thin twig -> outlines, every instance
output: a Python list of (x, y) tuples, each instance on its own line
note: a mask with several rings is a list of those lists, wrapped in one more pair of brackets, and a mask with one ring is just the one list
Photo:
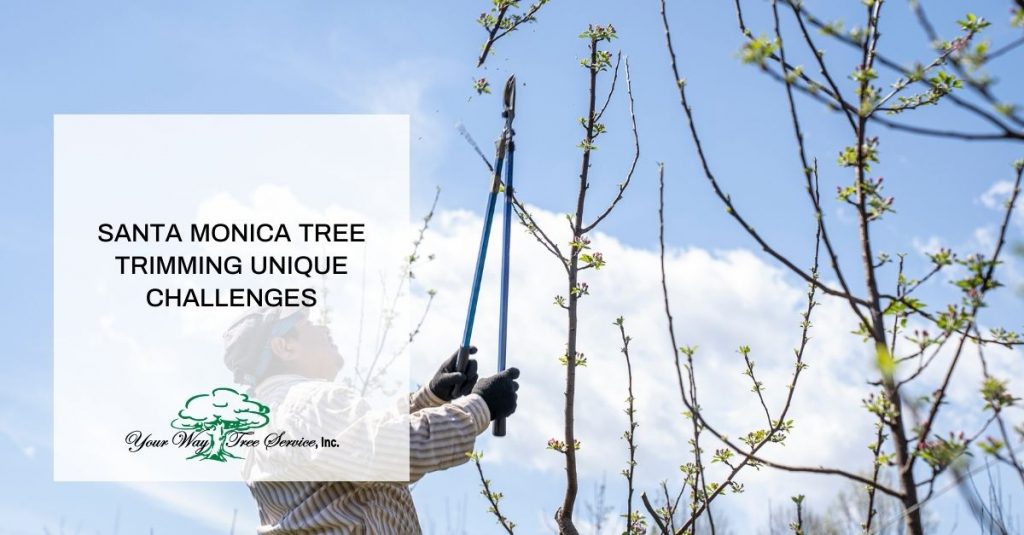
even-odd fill
[(879, 421), (876, 425), (876, 438), (874, 446), (872, 450), (872, 461), (873, 467), (871, 480), (871, 484), (867, 485), (868, 499), (866, 520), (864, 524), (864, 531), (870, 534), (872, 522), (875, 516), (876, 512), (874, 508), (876, 497), (878, 481), (882, 464), (878, 459), (885, 440), (885, 433), (884, 435), (885, 424), (884, 419), (880, 416)]
[[(766, 56), (775, 62), (780, 63), (783, 69), (792, 72), (795, 79), (804, 82), (808, 88), (816, 88), (817, 91), (811, 92), (829, 106), (844, 111), (850, 119), (851, 128), (853, 126), (852, 117), (849, 110), (853, 109), (843, 98), (840, 92), (833, 82), (827, 87), (811, 78), (798, 67), (789, 64), (777, 54), (771, 52)], [(734, 0), (734, 5), (741, 34), (750, 42), (756, 41), (754, 35), (745, 25), (742, 8), (740, 0)], [(817, 94), (819, 91), (829, 98), (825, 98)], [(817, 48), (812, 49), (817, 55)], [(762, 64), (762, 69), (767, 68)]]
[(514, 6), (516, 2), (508, 0), (503, 0), (504, 3), (498, 8), (498, 12), (493, 27), (489, 28), (485, 27), (488, 33), (488, 39), (484, 44), (478, 59), (477, 68), (483, 66), (494, 44), (503, 37), (516, 29), (524, 23), (534, 22), (536, 13), (550, 0), (540, 0), (530, 6), (524, 14), (513, 23), (506, 28), (501, 27), (509, 8)]
[(604, 102), (600, 110), (597, 114), (596, 122), (597, 120), (599, 123), (609, 105), (616, 89), (620, 65), (622, 58), (622, 54), (621, 50), (616, 55), (616, 60), (613, 72), (613, 76)]
[[(550, 253), (557, 258), (566, 270), (568, 270), (568, 258), (563, 254), (555, 241), (550, 238), (538, 224), (523, 203), (519, 200), (515, 191), (511, 191), (510, 194), (515, 212), (520, 222), (533, 237)], [(493, 167), (469, 133), (461, 123), (458, 127), (461, 134), (481, 158), (489, 172), (493, 174)]]
[(1024, 44), (1024, 36), (1008, 43), (989, 53), (986, 57), (986, 64), (997, 58), (1007, 53)]
[[(958, 106), (967, 110), (995, 126), (1001, 132), (996, 134), (969, 133), (905, 125), (874, 115), (870, 119), (891, 128), (924, 135), (952, 138), (966, 140), (982, 140), (1003, 139), (1024, 140), (1024, 133), (1013, 129), (991, 113), (953, 94), (949, 94), (945, 97)], [(842, 43), (855, 48), (860, 49), (863, 43), (852, 38), (840, 32), (832, 32), (825, 23), (812, 14), (799, 2), (792, 0), (784, 0), (792, 6), (800, 11), (809, 23)], [(912, 74), (912, 70), (883, 55), (876, 54), (878, 63), (908, 78)], [(918, 82), (931, 88), (935, 88), (933, 84), (927, 80), (923, 79)]]
[(482, 469), (481, 460), (482, 455), (478, 453), (469, 453), (468, 456), (474, 461), (482, 486), (481, 495), (485, 496), (490, 504), (489, 512), (495, 515), (498, 522), (509, 535), (514, 535), (513, 531), (515, 524), (508, 519), (500, 510), (499, 503), (504, 494), (492, 491), (490, 485), (490, 480), (485, 477)]
[(537, 223), (525, 206), (517, 197), (513, 192), (512, 198), (516, 213), (520, 221), (531, 235), (554, 256), (558, 259), (565, 269), (568, 270), (568, 263), (569, 259), (562, 253), (560, 248)]
[[(743, 460), (735, 466), (726, 481), (730, 482), (739, 470), (751, 461), (786, 470), (839, 475), (866, 483), (870, 482), (861, 476), (836, 469), (786, 466), (766, 461), (756, 456), (757, 451), (766, 444), (767, 440), (754, 444), (748, 452), (737, 446), (715, 430), (703, 418), (699, 410), (699, 406), (688, 398), (682, 380), (682, 372), (678, 362), (678, 354), (664, 274), (664, 260), (662, 257), (662, 286), (666, 312), (669, 322), (669, 333), (676, 359), (677, 375), (682, 399), (692, 418), (699, 419), (702, 425), (731, 448), (744, 456)], [(703, 154), (690, 107), (686, 99), (685, 84), (680, 78), (671, 39), (671, 31), (667, 18), (664, 0), (660, 2), (662, 22), (664, 26), (671, 67), (677, 81), (681, 104), (686, 114), (691, 134), (694, 140), (706, 176), (719, 196), (736, 218), (735, 212), (728, 196), (721, 192)], [(803, 350), (806, 346), (806, 328), (810, 326), (809, 313), (805, 316), (804, 339), (798, 354), (798, 362), (785, 407), (775, 427), (768, 433), (768, 437), (774, 438), (776, 433), (785, 425), (784, 416), (790, 405), (796, 380), (804, 366), (801, 359)], [(803, 275), (812, 288), (809, 301), (809, 308), (813, 307), (813, 288), (821, 288), (828, 293), (841, 294), (818, 283), (816, 273), (817, 259), (815, 263), (814, 275), (808, 275), (794, 265), (787, 259), (776, 254), (786, 264), (792, 266), (794, 271)], [(879, 490), (897, 496), (902, 496), (899, 492), (880, 485)], [(728, 486), (723, 484), (706, 500), (712, 499)], [(737, 219), (745, 229), (751, 230), (742, 218)], [(690, 522), (680, 530), (685, 530), (694, 523), (692, 517)], [(664, 247), (662, 242), (662, 255), (664, 255)], [(819, 223), (817, 232), (821, 233)]]
[(370, 377), (375, 377), (373, 372), (381, 356), (393, 322), (393, 318), (406, 283), (411, 277), (412, 267), (418, 258), (419, 249), (424, 239), (425, 234), (434, 215), (440, 194), (440, 188), (438, 187), (429, 210), (423, 219), (416, 238), (413, 242), (413, 247), (411, 252), (406, 258), (402, 266), (402, 271), (389, 307), (381, 311), (381, 317), (384, 322), (383, 333), (379, 328), (378, 345), (372, 360), (364, 376), (360, 376), (359, 369), (355, 370), (357, 376), (363, 379), (361, 390), (363, 396), (371, 385)]
[[(977, 314), (982, 300), (989, 289), (1000, 254), (1005, 244), (1007, 231), (1021, 190), (1022, 175), (1024, 177), (1024, 162), (1017, 165), (1014, 187), (1009, 200), (1006, 204), (1006, 208), (994, 252), (981, 281), (978, 299), (974, 302), (965, 331), (969, 331), (975, 323)], [(930, 432), (944, 399), (954, 371), (967, 338), (966, 334), (961, 337), (957, 348), (940, 387), (937, 391), (930, 407), (927, 418), (923, 423), (919, 436), (923, 440)], [(905, 465), (907, 470), (912, 470), (916, 457), (911, 457)]]
[[(958, 57), (954, 56), (951, 63), (953, 68), (960, 77), (966, 81), (967, 85), (985, 101), (994, 107), (1002, 102), (994, 96), (988, 84), (980, 83), (969, 74), (962, 64), (962, 60)], [(933, 44), (941, 43), (941, 39), (934, 27), (930, 22), (924, 9), (920, 2), (912, 2), (911, 7), (920, 25)], [(1014, 113), (1012, 107), (1005, 116), (1011, 121), (1015, 123), (1019, 126), (1024, 126), (1024, 121)]]
[(482, 48), (481, 52), (478, 58), (477, 68), (482, 66), (486, 60), (492, 47), (497, 40), (496, 36), (499, 30), (505, 15), (511, 4), (506, 3), (498, 9), (494, 24), (491, 28), (486, 28), (488, 32), (488, 37)]
[(641, 495), (641, 499), (645, 507), (660, 530), (663, 535), (669, 535), (672, 533), (660, 517), (656, 510), (650, 502), (645, 491)]
[(693, 140), (704, 174), (715, 193), (725, 206), (728, 214), (733, 217), (748, 234), (761, 246), (762, 250), (774, 258), (807, 282), (813, 284), (827, 294), (851, 300), (860, 305), (868, 305), (867, 301), (842, 291), (829, 287), (794, 264), (790, 260), (770, 246), (761, 236), (739, 213), (731, 201), (731, 197), (722, 190), (717, 179), (711, 169), (703, 149), (699, 135), (696, 129), (695, 121), (692, 110), (687, 99), (685, 87), (687, 83), (680, 76), (677, 64), (676, 56), (672, 43), (671, 32), (666, 13), (664, 0), (661, 0), (661, 12), (670, 64), (680, 98), (680, 103), (684, 110), (692, 140)]
[[(811, 166), (807, 157), (803, 133), (792, 89), (792, 84), (785, 83), (786, 93), (792, 122), (797, 144), (799, 157), (806, 183), (806, 190), (811, 200), (815, 213), (815, 218), (821, 230), (821, 236), (831, 263), (832, 268), (844, 293), (852, 296), (852, 292), (840, 267), (840, 263), (827, 230), (824, 216), (819, 197), (815, 193), (815, 187), (813, 183), (817, 178), (817, 161)], [(821, 72), (832, 85), (835, 92), (839, 95), (839, 90), (828, 71), (801, 19), (797, 10), (796, 15), (805, 39), (818, 59)], [(790, 79), (785, 66), (785, 49), (780, 30), (777, 3), (773, 0), (772, 6), (774, 29), (779, 49), (779, 54), (784, 72), (784, 79)], [(862, 323), (866, 323), (866, 319), (855, 301), (848, 299), (847, 301)], [(737, 9), (739, 9), (739, 0), (736, 1)], [(853, 123), (852, 116), (850, 116), (851, 125)]]
[(665, 498), (665, 514), (670, 530), (675, 531), (674, 518), (676, 509), (670, 496), (667, 481), (663, 480), (661, 483), (661, 487)]
[(634, 487), (634, 477), (636, 464), (636, 449), (635, 432), (638, 425), (635, 420), (635, 399), (633, 393), (633, 379), (632, 368), (629, 350), (630, 337), (626, 335), (623, 318), (619, 317), (616, 322), (619, 328), (622, 344), (621, 350), (625, 359), (627, 371), (627, 405), (626, 412), (628, 416), (629, 424), (627, 431), (622, 436), (627, 442), (629, 458), (626, 469), (622, 472), (627, 481), (626, 520), (626, 534), (634, 535), (633, 501)]
[(628, 56), (625, 61), (625, 72), (629, 105), (629, 110), (631, 121), (631, 128), (634, 145), (634, 152), (629, 169), (623, 182), (618, 185), (618, 190), (616, 196), (594, 221), (583, 227), (582, 233), (587, 233), (598, 225), (604, 218), (608, 216), (622, 198), (625, 191), (629, 185), (635, 171), (640, 154), (640, 145), (639, 141), (636, 117), (634, 107), (634, 100), (630, 78), (629, 65)]
[(414, 329), (409, 334), (402, 346), (393, 353), (391, 358), (382, 366), (377, 371), (373, 376), (368, 378), (364, 384), (371, 385), (387, 372), (387, 371), (412, 343), (421, 330), (430, 310), (436, 294), (432, 289), (428, 294), (428, 300)]

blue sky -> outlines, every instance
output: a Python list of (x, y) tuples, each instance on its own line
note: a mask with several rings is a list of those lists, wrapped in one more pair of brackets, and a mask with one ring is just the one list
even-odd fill
[[(0, 201), (4, 271), (0, 284), (8, 306), (0, 313), (8, 347), (0, 389), (0, 514), (6, 521), (0, 533), (38, 533), (66, 517), (69, 530), (80, 524), (89, 532), (113, 533), (116, 516), (120, 533), (139, 533), (151, 526), (159, 533), (226, 533), (200, 514), (184, 514), (166, 499), (122, 485), (51, 483), (51, 235), (52, 115), (58, 113), (409, 113), (412, 117), (412, 205), (415, 218), (429, 205), (435, 186), (442, 186), (441, 209), (480, 212), (486, 180), (479, 161), (454, 128), (461, 121), (487, 151), (499, 125), (497, 95), (476, 96), (471, 87), (473, 78), (486, 75), (496, 89), (511, 71), (520, 80), (516, 171), (519, 195), (542, 210), (558, 213), (570, 210), (578, 172), (580, 130), (574, 119), (584, 113), (585, 71), (577, 65), (585, 44), (576, 35), (590, 23), (614, 23), (621, 37), (611, 45), (629, 55), (642, 150), (634, 186), (602, 230), (626, 246), (649, 250), (657, 245), (655, 162), (665, 161), (669, 200), (667, 219), (670, 246), (718, 251), (754, 247), (750, 239), (726, 216), (700, 172), (673, 88), (656, 2), (554, 1), (541, 12), (541, 21), (499, 42), (484, 71), (473, 68), (484, 35), (474, 19), (490, 2), (415, 3), (283, 2), (0, 2), (0, 159), (5, 193)], [(669, 3), (681, 62), (712, 166), (742, 211), (783, 252), (808, 259), (813, 222), (802, 184), (782, 88), (736, 58), (741, 41), (729, 3)], [(878, 167), (898, 210), (876, 230), (877, 250), (908, 253), (908, 269), (919, 274), (926, 267), (917, 249), (930, 241), (960, 248), (979, 244), (978, 229), (992, 228), (1000, 215), (978, 200), (996, 181), (1011, 179), (1010, 161), (1024, 156), (1020, 143), (969, 143), (917, 138), (880, 129), (882, 162)], [(424, 525), (443, 526), (447, 509), (455, 516), (465, 506), (468, 532), (492, 529), (469, 466), (426, 478), (415, 491)], [(509, 512), (532, 533), (538, 506), (549, 517), (562, 487), (559, 476), (498, 462), (489, 475), (510, 495), (533, 493), (535, 500), (509, 501)], [(849, 138), (842, 120), (806, 99), (800, 100), (810, 152), (820, 159), (824, 198), (851, 178), (834, 164), (836, 155)], [(622, 92), (609, 110), (611, 131), (595, 155), (591, 194), (600, 205), (624, 175), (630, 151)], [(905, 3), (887, 4), (881, 47), (900, 60), (930, 60), (930, 52)], [(251, 517), (255, 510), (247, 491), (237, 484), (179, 487), (228, 507)], [(1020, 329), (1021, 298), (1006, 290), (993, 298), (987, 321)], [(857, 243), (854, 218), (831, 201), (826, 204), (838, 248), (849, 249)], [(1018, 52), (995, 65), (1003, 94), (1019, 97), (1024, 77)], [(944, 107), (922, 112), (919, 121), (981, 131), (985, 125)], [(1008, 41), (1006, 3), (970, 6), (997, 23), (988, 32), (996, 44)], [(766, 1), (747, 2), (749, 24), (757, 34), (770, 32)], [(939, 30), (952, 36), (960, 10), (932, 9)], [(829, 17), (860, 25), (859, 2), (849, 2)], [(827, 43), (828, 56), (851, 70), (853, 58), (837, 44)], [(471, 263), (474, 250), (440, 262)], [(583, 498), (600, 477), (595, 474), (582, 484)], [(617, 480), (618, 460), (607, 469), (608, 481)], [(848, 253), (842, 261), (853, 270), (857, 256)], [(951, 295), (935, 284), (926, 295)], [(543, 477), (549, 484), (537, 490), (531, 481)], [(1021, 242), (1021, 225), (1010, 236)]]

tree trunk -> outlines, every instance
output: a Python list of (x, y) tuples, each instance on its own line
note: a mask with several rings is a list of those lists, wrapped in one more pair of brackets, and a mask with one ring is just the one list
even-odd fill
[(211, 440), (209, 448), (204, 453), (205, 458), (224, 462), (229, 454), (225, 451), (226, 435), (221, 425), (207, 432)]

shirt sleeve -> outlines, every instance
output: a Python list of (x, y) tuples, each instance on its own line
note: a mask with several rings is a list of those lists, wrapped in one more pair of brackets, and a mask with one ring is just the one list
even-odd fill
[(456, 399), (440, 406), (422, 409), (410, 414), (409, 472), (410, 482), (415, 482), (429, 472), (443, 470), (466, 462), (468, 458), (466, 454), (472, 451), (476, 436), (486, 430), (490, 421), (490, 412), (484, 399), (476, 393)]
[[(310, 446), (258, 448), (253, 453), (253, 465), (246, 475), (246, 480), (290, 481), (417, 481), (427, 473), (456, 466), (469, 460), (466, 454), (472, 451), (476, 436), (488, 428), (490, 412), (484, 399), (478, 394), (470, 394), (450, 402), (404, 414), (403, 402), (435, 403), (436, 397), (423, 389), (411, 396), (397, 396), (398, 412), (371, 409), (367, 402), (349, 389), (323, 383), (300, 383), (289, 391), (289, 400), (274, 408), (270, 432), (279, 433), (283, 439), (312, 439)], [(332, 441), (330, 445), (320, 444), (325, 439)]]
[(428, 385), (424, 385), (410, 395), (408, 413), (414, 413), (422, 409), (442, 406), (446, 402), (437, 396), (430, 390)]

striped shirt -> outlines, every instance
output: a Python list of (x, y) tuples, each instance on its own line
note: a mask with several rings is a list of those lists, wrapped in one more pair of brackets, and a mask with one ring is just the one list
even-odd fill
[[(446, 469), (466, 462), (477, 436), (489, 427), (490, 415), (486, 402), (476, 393), (446, 403), (424, 386), (409, 396), (408, 433), (408, 481), (260, 481), (247, 478), (247, 483), (258, 505), (260, 524), (257, 533), (263, 535), (422, 534), (408, 485), (429, 472)], [(358, 399), (356, 393), (342, 385), (292, 376), (276, 376), (266, 380), (250, 392), (252, 397), (271, 406), (271, 414), (278, 418), (287, 417), (280, 410), (302, 411), (289, 420), (296, 421), (305, 418), (339, 418), (358, 419), (366, 409), (365, 403), (338, 402)], [(405, 459), (403, 450), (400, 455), (403, 468)], [(313, 463), (317, 469), (325, 463)], [(252, 450), (246, 464), (251, 464)]]

